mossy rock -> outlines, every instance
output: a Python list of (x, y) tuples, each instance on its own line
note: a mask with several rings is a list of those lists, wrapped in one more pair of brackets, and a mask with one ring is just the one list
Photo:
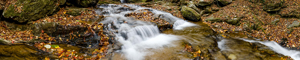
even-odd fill
[(3, 16), (6, 18), (10, 18), (16, 21), (21, 23), (28, 22), (33, 20), (37, 20), (44, 17), (48, 15), (50, 15), (56, 12), (57, 10), (58, 12), (58, 9), (60, 2), (59, 0), (19, 0), (15, 1), (12, 0), (8, 2), (12, 2), (12, 3), (6, 6), (5, 5), (6, 9), (3, 12)]
[(181, 9), (181, 13), (184, 18), (191, 21), (200, 21), (201, 19), (201, 14), (198, 13), (198, 12), (193, 9), (186, 6), (182, 6)]

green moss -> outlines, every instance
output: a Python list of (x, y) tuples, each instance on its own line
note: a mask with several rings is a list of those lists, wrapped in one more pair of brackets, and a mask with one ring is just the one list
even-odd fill
[(6, 18), (14, 18), (12, 19), (22, 23), (25, 22), (39, 19), (48, 15), (52, 14), (56, 11), (57, 11), (59, 6), (57, 5), (58, 1), (56, 0), (36, 0), (38, 1), (34, 0), (19, 0), (14, 4), (9, 5), (8, 9), (4, 10), (3, 15)]

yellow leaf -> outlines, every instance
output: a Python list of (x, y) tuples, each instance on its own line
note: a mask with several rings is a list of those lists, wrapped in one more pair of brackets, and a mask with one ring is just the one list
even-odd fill
[(200, 55), (201, 51), (200, 50), (197, 51)]

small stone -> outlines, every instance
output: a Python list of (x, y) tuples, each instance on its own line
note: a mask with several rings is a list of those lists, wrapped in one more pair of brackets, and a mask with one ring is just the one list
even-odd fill
[(237, 57), (235, 56), (237, 55), (231, 54), (227, 57), (232, 60), (236, 60)]

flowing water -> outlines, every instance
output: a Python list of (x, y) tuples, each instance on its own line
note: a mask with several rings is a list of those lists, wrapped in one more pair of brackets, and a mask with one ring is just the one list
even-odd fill
[[(235, 59), (239, 60), (241, 59), (245, 60), (262, 59), (282, 59), (282, 57), (286, 58), (286, 56), (290, 56), (294, 59), (299, 59), (299, 55), (298, 51), (288, 50), (280, 46), (274, 42), (269, 42), (265, 41), (265, 42), (250, 40), (241, 39), (233, 38), (224, 38), (220, 37), (216, 34), (206, 25), (202, 23), (191, 23), (184, 20), (176, 17), (169, 13), (149, 8), (142, 7), (134, 5), (129, 4), (117, 5), (111, 4), (106, 5), (102, 5), (98, 7), (103, 9), (97, 12), (98, 14), (106, 16), (105, 20), (101, 21), (101, 23), (108, 24), (109, 26), (106, 30), (114, 31), (117, 36), (119, 42), (123, 44), (122, 49), (115, 52), (120, 52), (114, 54), (112, 58), (114, 60), (126, 59), (131, 60), (171, 60), (178, 59), (182, 60), (199, 59), (212, 59), (219, 60), (230, 59), (235, 60)], [(137, 12), (140, 10), (145, 10), (145, 9), (150, 11), (164, 20), (168, 21), (169, 23), (173, 24), (173, 29), (168, 30), (161, 33), (158, 28), (155, 24), (143, 21), (140, 21), (130, 17), (125, 17), (126, 14), (133, 12)], [(198, 50), (202, 52), (200, 55), (202, 57), (195, 57), (189, 52), (185, 52), (185, 45), (191, 45), (196, 52)], [(126, 58), (120, 58), (124, 56)], [(260, 43), (253, 43), (258, 42)]]
[[(118, 42), (122, 45), (121, 49), (115, 51), (110, 55), (112, 56), (106, 57), (110, 60), (193, 60), (191, 59), (200, 60), (204, 59), (207, 60), (279, 60), (286, 59), (288, 55), (293, 59), (298, 60), (300, 59), (300, 55), (299, 51), (295, 50), (290, 50), (280, 46), (276, 42), (270, 41), (261, 41), (253, 39), (247, 39), (235, 37), (224, 38), (217, 34), (207, 25), (201, 22), (196, 22), (192, 23), (182, 19), (176, 17), (169, 13), (149, 8), (142, 7), (130, 4), (114, 5), (116, 4), (106, 4), (97, 6), (100, 8), (95, 12), (106, 17), (103, 20), (99, 22), (105, 24), (104, 30), (112, 32), (116, 37)], [(156, 24), (151, 22), (141, 21), (131, 17), (126, 17), (125, 15), (132, 12), (138, 12), (141, 10), (147, 10), (151, 12), (158, 17), (172, 24), (173, 24), (173, 29), (169, 29), (165, 31), (160, 31)], [(187, 49), (187, 46), (191, 46), (192, 49)], [(195, 54), (191, 52), (200, 52), (199, 54)], [(5, 48), (3, 45), (1, 48)], [(30, 50), (29, 48), (24, 50)], [(18, 51), (22, 53), (22, 50)], [(125, 0), (120, 0), (123, 2)], [(31, 54), (30, 52), (26, 54)]]

